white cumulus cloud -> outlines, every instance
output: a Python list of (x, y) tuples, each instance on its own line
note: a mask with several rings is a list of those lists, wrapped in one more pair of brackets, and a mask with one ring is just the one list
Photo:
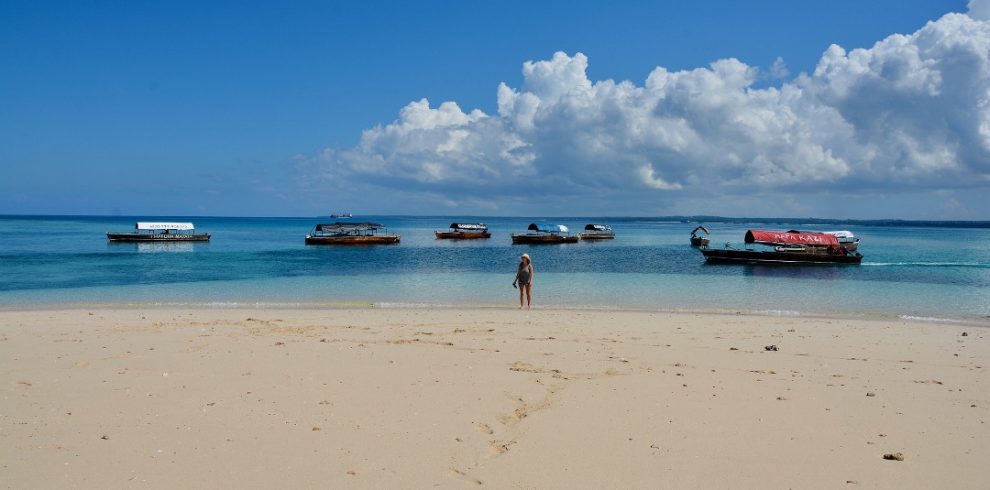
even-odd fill
[[(757, 192), (783, 194), (858, 188), (876, 192), (894, 189), (969, 189), (990, 184), (990, 19), (990, 0), (972, 0), (967, 14), (948, 14), (908, 35), (894, 34), (868, 48), (848, 50), (834, 44), (826, 49), (812, 73), (803, 73), (775, 87), (757, 88), (755, 84), (767, 76), (737, 59), (723, 59), (693, 70), (671, 71), (657, 66), (642, 83), (587, 78), (588, 57), (557, 52), (550, 59), (524, 62), (522, 86), (497, 85), (497, 114), (464, 110), (452, 101), (432, 107), (426, 99), (409, 103), (392, 123), (365, 130), (356, 148), (328, 150), (309, 161), (305, 168), (331, 180), (360, 182), (441, 196), (466, 187), (495, 201), (500, 198), (577, 196), (606, 204), (617, 199), (635, 203), (707, 193), (732, 195)], [(787, 78), (787, 66), (778, 57), (770, 71), (770, 78)]]

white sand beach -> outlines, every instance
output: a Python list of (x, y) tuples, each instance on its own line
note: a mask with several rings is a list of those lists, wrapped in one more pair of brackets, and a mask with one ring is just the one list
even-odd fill
[(889, 320), (573, 310), (443, 309), (167, 309), (146, 307), (0, 311), (0, 485), (7, 488), (638, 488), (990, 488), (990, 385), (990, 342), (987, 327)]

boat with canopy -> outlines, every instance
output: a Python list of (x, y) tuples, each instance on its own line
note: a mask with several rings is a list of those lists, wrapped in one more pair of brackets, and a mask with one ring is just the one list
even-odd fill
[(483, 223), (451, 223), (449, 231), (435, 231), (435, 235), (437, 239), (486, 239), (491, 237), (488, 227)]
[(532, 223), (528, 227), (528, 232), (524, 234), (511, 234), (512, 244), (546, 244), (569, 243), (578, 243), (579, 237), (575, 235), (569, 235), (569, 228), (563, 225), (553, 225)]
[(202, 242), (209, 241), (212, 236), (208, 233), (195, 233), (194, 223), (184, 222), (136, 222), (134, 228), (136, 232), (107, 232), (107, 239), (112, 242)]
[(360, 245), (383, 244), (396, 244), (400, 242), (400, 236), (396, 234), (388, 234), (386, 226), (375, 223), (347, 223), (338, 222), (334, 223), (317, 224), (311, 233), (306, 235), (305, 240), (306, 245)]
[(703, 246), (700, 250), (708, 262), (733, 263), (818, 264), (859, 264), (863, 257), (860, 253), (850, 251), (842, 246), (838, 238), (833, 234), (817, 232), (748, 230), (744, 238), (745, 243), (767, 247), (762, 249), (752, 248), (736, 249), (727, 244), (723, 249), (714, 249)]
[(854, 235), (851, 231), (841, 230), (843, 231), (828, 231), (823, 233), (835, 235), (839, 242), (847, 251), (852, 252), (857, 251), (860, 239)]
[[(709, 229), (704, 226), (697, 226), (691, 233), (690, 240), (691, 246), (701, 247), (702, 246), (707, 246), (710, 242), (709, 237), (710, 233)], [(699, 232), (703, 232), (705, 234), (700, 236)]]
[(585, 231), (577, 235), (583, 240), (593, 240), (614, 239), (615, 237), (614, 232), (610, 225), (600, 224), (587, 224), (584, 229)]

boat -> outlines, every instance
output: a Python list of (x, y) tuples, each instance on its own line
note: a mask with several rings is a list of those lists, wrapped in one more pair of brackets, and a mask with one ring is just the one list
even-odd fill
[(400, 242), (400, 236), (396, 234), (388, 234), (386, 226), (375, 223), (348, 223), (334, 222), (336, 223), (317, 224), (311, 233), (306, 235), (305, 240), (306, 245), (361, 245), (384, 244), (396, 244)]
[(347, 213), (333, 213), (329, 215), (330, 218), (339, 219), (348, 219), (353, 217), (353, 215), (349, 212), (345, 212)]
[(848, 252), (854, 252), (858, 250), (860, 239), (854, 235), (851, 231), (844, 231), (831, 231), (823, 232), (836, 236), (841, 246), (843, 246)]
[[(699, 247), (706, 246), (711, 242), (708, 236), (710, 233), (709, 229), (703, 226), (697, 226), (691, 233), (690, 242), (692, 247), (693, 246)], [(698, 234), (699, 231), (704, 232), (704, 237)]]
[(738, 263), (757, 264), (761, 263), (780, 264), (860, 264), (863, 257), (859, 252), (851, 252), (841, 245), (837, 237), (828, 233), (812, 232), (747, 230), (744, 239), (745, 243), (765, 246), (769, 249), (758, 249), (752, 248), (736, 249), (727, 244), (725, 248), (715, 249), (702, 245), (701, 251), (707, 261), (713, 263)]
[(611, 227), (612, 226), (601, 224), (587, 224), (584, 229), (585, 231), (577, 235), (583, 240), (591, 240), (614, 239), (615, 237), (614, 232)]
[(437, 239), (486, 239), (491, 237), (488, 227), (483, 223), (451, 223), (449, 231), (435, 231), (435, 235)]
[(563, 225), (540, 225), (536, 223), (532, 223), (527, 228), (529, 232), (525, 234), (511, 234), (512, 243), (517, 244), (546, 244), (569, 243), (578, 243), (579, 237), (575, 235), (568, 235), (569, 229)]
[(202, 242), (209, 241), (212, 236), (208, 233), (194, 233), (195, 228), (193, 223), (183, 222), (136, 222), (134, 228), (136, 232), (106, 232), (107, 239), (112, 242)]

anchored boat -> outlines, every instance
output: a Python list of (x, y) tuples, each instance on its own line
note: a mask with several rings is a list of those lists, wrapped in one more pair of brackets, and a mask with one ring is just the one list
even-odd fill
[(136, 232), (107, 232), (107, 237), (110, 242), (195, 242), (210, 241), (211, 235), (207, 233), (196, 234), (193, 223), (183, 222), (137, 222), (134, 227)]
[(338, 222), (330, 224), (317, 224), (311, 233), (306, 235), (305, 240), (306, 245), (359, 245), (382, 244), (396, 244), (400, 242), (400, 236), (396, 234), (388, 234), (386, 226), (375, 223), (345, 223)]
[[(702, 226), (697, 226), (691, 233), (690, 242), (692, 246), (700, 247), (707, 246), (710, 242), (709, 236), (710, 232), (706, 227)], [(699, 231), (704, 233), (705, 236), (699, 235)]]
[(836, 236), (841, 246), (843, 246), (847, 251), (852, 252), (857, 251), (860, 239), (854, 235), (851, 231), (828, 231), (827, 233)]
[(769, 248), (763, 249), (735, 249), (726, 244), (726, 248), (718, 249), (702, 247), (701, 251), (707, 261), (715, 263), (751, 263), (798, 264), (859, 264), (863, 257), (860, 253), (850, 251), (841, 245), (838, 238), (834, 234), (814, 232), (748, 230), (744, 238), (745, 243), (761, 245)]
[(450, 231), (435, 231), (435, 235), (437, 239), (488, 239), (491, 235), (487, 226), (483, 223), (451, 223), (450, 227)]
[(584, 229), (585, 231), (577, 235), (583, 240), (591, 240), (614, 239), (615, 237), (614, 232), (610, 225), (598, 224), (587, 224)]
[(563, 225), (540, 225), (536, 223), (531, 223), (528, 228), (529, 232), (525, 234), (511, 234), (512, 243), (517, 244), (545, 244), (568, 243), (576, 243), (579, 239), (578, 235), (568, 235), (569, 229)]

